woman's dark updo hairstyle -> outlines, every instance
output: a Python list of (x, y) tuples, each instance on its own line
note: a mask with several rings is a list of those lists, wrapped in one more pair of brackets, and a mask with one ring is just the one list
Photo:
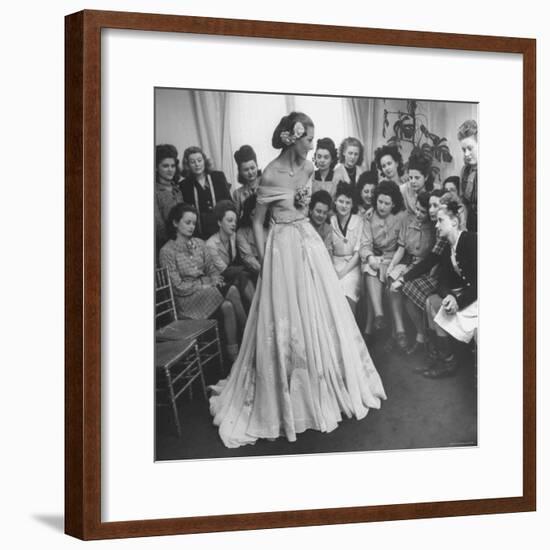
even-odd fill
[(175, 146), (170, 144), (161, 144), (156, 146), (155, 162), (157, 167), (162, 161), (167, 158), (171, 158), (175, 160), (176, 166), (177, 168), (178, 164), (178, 152)]
[(430, 193), (426, 191), (419, 192), (416, 198), (417, 202), (419, 203), (421, 207), (427, 210), (429, 209), (429, 203)]
[(272, 136), (272, 148), (284, 150), (291, 146), (284, 144), (281, 138), (281, 133), (285, 131), (292, 132), (296, 123), (299, 122), (303, 125), (307, 134), (307, 129), (314, 126), (312, 119), (303, 112), (294, 111), (282, 117), (275, 129)]
[(364, 156), (364, 147), (360, 140), (354, 137), (346, 137), (341, 143), (338, 150), (339, 158), (339, 162), (343, 165), (345, 159), (344, 155), (346, 150), (349, 146), (353, 146), (358, 147), (359, 151), (359, 155), (355, 166), (360, 166), (363, 164)]
[(317, 140), (316, 147), (315, 151), (321, 149), (329, 151), (331, 158), (330, 169), (333, 169), (338, 161), (338, 153), (334, 142), (330, 137), (326, 137)]
[(186, 212), (190, 212), (194, 214), (198, 219), (198, 213), (195, 207), (184, 203), (177, 203), (170, 211), (168, 217), (166, 221), (166, 230), (168, 235), (170, 239), (175, 240), (177, 236), (177, 230), (174, 223), (178, 224), (181, 220), (183, 216)]
[(327, 206), (330, 211), (332, 204), (332, 200), (331, 196), (329, 192), (325, 190), (319, 190), (312, 194), (311, 199), (309, 206), (310, 211), (314, 209), (317, 203), (321, 203)]
[(370, 171), (364, 171), (359, 177), (357, 183), (357, 187), (360, 192), (366, 184), (370, 184), (376, 186), (378, 183), (378, 179), (377, 174)]
[(404, 200), (400, 188), (394, 181), (388, 180), (382, 180), (375, 189), (373, 195), (373, 206), (376, 211), (378, 197), (381, 195), (386, 195), (391, 198), (394, 206), (393, 207), (391, 213), (394, 214), (404, 210)]
[(458, 193), (460, 188), (460, 177), (455, 175), (448, 177), (444, 180), (442, 186), (444, 190), (446, 184), (449, 183), (453, 183)]
[(460, 221), (462, 213), (461, 212), (463, 205), (462, 201), (458, 197), (452, 193), (446, 192), (441, 198), (440, 204), (440, 208), (445, 208), (450, 217), (458, 218)]
[(412, 152), (408, 160), (407, 167), (408, 171), (412, 169), (419, 171), (425, 178), (425, 182), (424, 186), (427, 191), (431, 191), (433, 188), (433, 183), (434, 179), (431, 170), (431, 160), (419, 152)]
[[(253, 160), (258, 167), (257, 156), (253, 148), (249, 145), (242, 145), (234, 154), (234, 159), (237, 165), (238, 171), (238, 182), (242, 184), (246, 183), (240, 174), (240, 168), (241, 164), (248, 162)], [(258, 176), (261, 175), (261, 171), (258, 168)]]
[(205, 173), (208, 174), (212, 171), (212, 164), (210, 160), (206, 156), (204, 152), (200, 147), (196, 146), (192, 146), (185, 149), (183, 155), (182, 162), (182, 166), (184, 171), (185, 177), (194, 177), (194, 176), (190, 169), (189, 164), (189, 158), (192, 154), (199, 153), (201, 154), (204, 160), (205, 169)]
[(397, 147), (397, 146), (388, 145), (384, 145), (384, 146), (377, 148), (375, 152), (375, 163), (378, 170), (382, 173), (381, 161), (384, 156), (391, 156), (397, 165), (397, 171), (399, 176), (402, 176), (404, 172), (403, 159), (401, 154)]

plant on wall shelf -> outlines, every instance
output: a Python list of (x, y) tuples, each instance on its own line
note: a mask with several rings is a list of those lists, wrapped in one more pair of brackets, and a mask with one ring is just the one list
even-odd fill
[(430, 160), (432, 173), (434, 178), (440, 179), (440, 167), (434, 164), (434, 159), (438, 163), (450, 163), (453, 159), (449, 148), (447, 138), (439, 136), (431, 132), (427, 127), (427, 117), (418, 110), (419, 103), (415, 100), (407, 100), (407, 108), (406, 112), (400, 111), (390, 111), (384, 108), (384, 117), (382, 134), (385, 139), (390, 125), (390, 117), (398, 117), (393, 124), (393, 135), (387, 139), (387, 145), (394, 145), (401, 149), (404, 142), (411, 145), (412, 149), (411, 153), (418, 153)]

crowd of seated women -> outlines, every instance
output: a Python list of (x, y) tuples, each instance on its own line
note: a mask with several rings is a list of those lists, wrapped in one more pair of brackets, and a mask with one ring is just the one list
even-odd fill
[[(309, 220), (323, 241), (334, 265), (335, 284), (340, 284), (368, 344), (384, 338), (384, 347), (421, 360), (410, 362), (415, 371), (430, 379), (452, 375), (457, 369), (453, 340), (468, 343), (477, 337), (477, 123), (469, 119), (458, 128), (457, 139), (463, 152), (464, 165), (459, 175), (436, 181), (429, 158), (415, 150), (405, 162), (397, 146), (385, 145), (377, 149), (369, 169), (364, 169), (364, 146), (357, 138), (347, 137), (338, 148), (329, 137), (318, 140), (314, 156), (315, 167), (309, 204)], [(245, 144), (235, 152), (239, 186), (232, 189), (223, 172), (213, 170), (205, 153), (198, 147), (189, 147), (183, 153), (180, 172), (177, 151), (173, 145), (158, 145), (156, 151), (155, 218), (158, 259), (160, 266), (168, 268), (179, 314), (183, 318), (218, 318), (222, 327), (228, 360), (232, 361), (237, 355), (247, 312), (254, 297), (255, 284), (261, 268), (252, 227), (261, 172), (253, 148)], [(267, 235), (270, 225), (268, 214), (263, 228)]]

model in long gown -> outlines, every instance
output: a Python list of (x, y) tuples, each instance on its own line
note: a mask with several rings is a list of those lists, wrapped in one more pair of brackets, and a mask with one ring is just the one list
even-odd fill
[(245, 329), (241, 349), (228, 377), (211, 387), (210, 409), (224, 445), (231, 448), (253, 443), (260, 438), (276, 438), (282, 435), (294, 442), (297, 434), (309, 429), (330, 432), (336, 428), (343, 415), (360, 419), (367, 415), (369, 408), (379, 408), (386, 396), (378, 373), (375, 368), (341, 287), (324, 243), (303, 213), (293, 207), (294, 191), (285, 187), (261, 186), (258, 190), (258, 202), (271, 205), (273, 224), (267, 238), (263, 266)]

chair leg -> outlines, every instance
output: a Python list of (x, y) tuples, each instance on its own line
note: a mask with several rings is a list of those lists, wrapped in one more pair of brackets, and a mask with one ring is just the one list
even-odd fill
[(220, 371), (223, 376), (225, 374), (224, 370), (223, 359), (221, 344), (221, 343), (218, 326), (217, 323), (214, 328), (215, 330), (216, 338), (217, 342), (218, 352)]
[(207, 399), (207, 393), (205, 381), (204, 374), (202, 366), (202, 362), (200, 356), (198, 344), (196, 343), (194, 348), (198, 366), (202, 388), (205, 399)]
[(170, 374), (169, 368), (165, 366), (165, 373), (169, 392), (176, 425), (178, 436), (181, 437), (181, 427), (177, 407), (176, 400)]

